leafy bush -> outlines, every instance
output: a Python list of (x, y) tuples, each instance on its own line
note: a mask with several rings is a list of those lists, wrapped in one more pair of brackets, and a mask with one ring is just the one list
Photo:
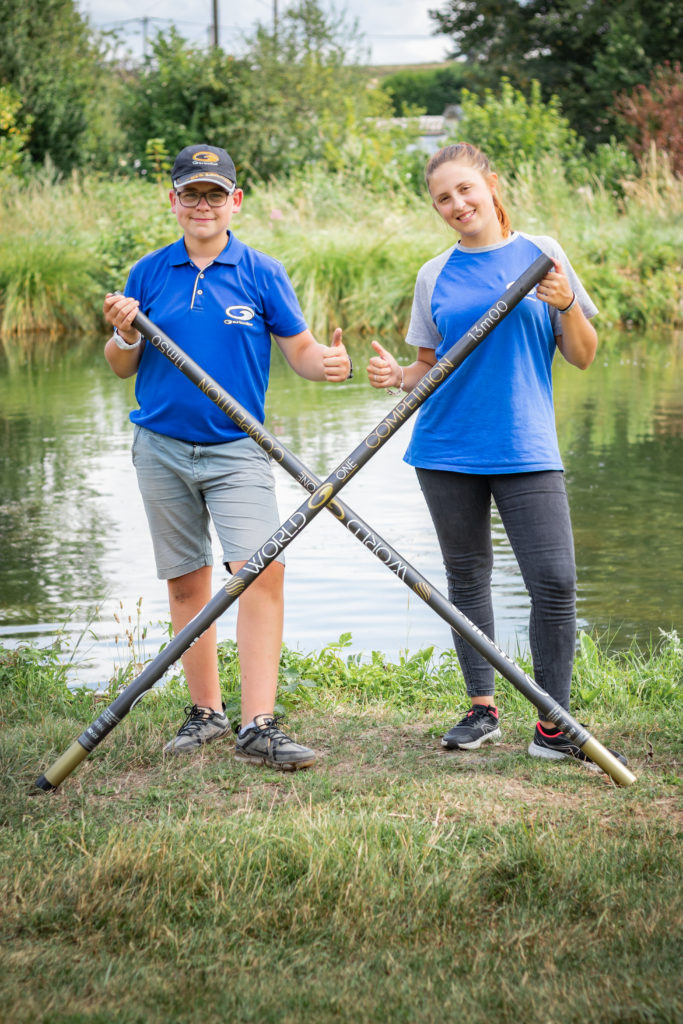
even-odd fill
[(152, 187), (146, 181), (132, 180), (116, 185), (116, 200), (117, 218), (102, 215), (97, 221), (98, 235), (95, 252), (100, 280), (106, 290), (123, 290), (131, 265), (145, 254), (172, 242), (178, 237), (179, 232), (177, 222), (170, 212), (167, 187), (162, 184)]
[(514, 84), (524, 87), (532, 78), (540, 81), (544, 99), (557, 94), (572, 127), (584, 137), (589, 148), (606, 141), (619, 129), (613, 96), (646, 80), (652, 68), (668, 59), (680, 59), (683, 48), (683, 20), (680, 16), (680, 0), (591, 0), (590, 4), (577, 0), (477, 0), (447, 0), (440, 8), (429, 13), (441, 33), (451, 37), (452, 55), (464, 57), (490, 87), (496, 89), (502, 75), (510, 75)]
[(15, 177), (25, 161), (26, 155), (26, 148), (30, 135), (30, 120), (22, 126), (18, 123), (18, 114), (22, 105), (20, 97), (11, 86), (0, 85), (0, 184), (4, 186), (8, 183), (8, 179)]
[(376, 122), (390, 113), (390, 101), (383, 91), (369, 87), (367, 72), (359, 65), (354, 48), (358, 46), (354, 28), (347, 25), (343, 17), (325, 13), (317, 0), (302, 0), (287, 9), (279, 20), (277, 34), (261, 25), (248, 41), (246, 54), (237, 60), (216, 47), (208, 51), (189, 44), (174, 30), (158, 34), (152, 44), (152, 56), (143, 69), (129, 82), (124, 101), (123, 118), (129, 143), (126, 169), (153, 175), (160, 174), (159, 153), (171, 158), (186, 145), (202, 141), (226, 148), (234, 158), (240, 185), (246, 186), (278, 176), (299, 174), (312, 164), (320, 164), (334, 172), (348, 165), (348, 149), (361, 149), (354, 171), (387, 163), (396, 152), (392, 148), (387, 156), (389, 137)]
[(151, 56), (147, 63), (131, 80), (122, 98), (122, 118), (126, 133), (128, 152), (122, 156), (120, 169), (128, 172), (155, 175), (158, 165), (157, 155), (161, 149), (173, 157), (186, 145), (198, 142), (208, 142), (230, 148), (231, 136), (225, 131), (226, 113), (233, 103), (237, 109), (241, 107), (245, 66), (214, 47), (208, 51), (188, 44), (173, 26), (168, 33), (158, 33), (151, 45)]
[(462, 94), (462, 116), (457, 129), (458, 138), (475, 144), (486, 154), (497, 171), (507, 177), (513, 177), (523, 165), (536, 165), (546, 157), (551, 157), (561, 165), (568, 176), (573, 177), (582, 166), (583, 143), (562, 114), (558, 98), (554, 96), (546, 103), (542, 102), (540, 83), (532, 80), (529, 98), (512, 86), (508, 78), (503, 78), (499, 94), (487, 88), (481, 97), (464, 88)]
[(683, 175), (683, 130), (680, 116), (683, 105), (683, 73), (679, 62), (672, 64), (666, 63), (654, 69), (647, 86), (640, 83), (630, 94), (622, 93), (616, 100), (616, 110), (630, 128), (629, 146), (637, 159), (642, 159), (652, 147), (667, 154), (675, 174)]
[(621, 198), (625, 193), (625, 182), (635, 178), (638, 171), (637, 163), (624, 145), (611, 138), (609, 143), (600, 143), (588, 157), (587, 166), (589, 172), (603, 187), (614, 195)]
[[(113, 78), (111, 71), (103, 66), (105, 50), (101, 37), (95, 34), (73, 0), (0, 0), (0, 82), (11, 85), (21, 99), (19, 122), (24, 128), (33, 125), (27, 145), (33, 160), (39, 165), (48, 157), (61, 172), (68, 173), (74, 166), (83, 166), (93, 154), (90, 145), (95, 146), (99, 154), (106, 154), (112, 124), (118, 121), (116, 111), (112, 111), (109, 88)], [(94, 121), (101, 136), (96, 140), (90, 132)]]

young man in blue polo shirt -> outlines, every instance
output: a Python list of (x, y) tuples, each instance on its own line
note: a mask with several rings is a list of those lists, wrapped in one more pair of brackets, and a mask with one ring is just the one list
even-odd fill
[[(263, 421), (273, 336), (291, 367), (305, 379), (340, 383), (351, 376), (351, 363), (337, 328), (330, 347), (318, 344), (307, 327), (287, 274), (280, 262), (242, 243), (230, 228), (232, 217), (242, 206), (243, 192), (237, 187), (234, 162), (223, 149), (203, 144), (184, 148), (174, 162), (170, 203), (184, 237), (142, 258), (131, 270), (124, 295), (108, 294), (103, 313), (115, 332), (105, 345), (105, 355), (113, 371), (122, 379), (136, 374), (136, 397), (139, 407), (129, 415), (134, 425), (133, 458), (153, 540), (158, 577), (167, 580), (172, 625), (177, 634), (211, 598), (212, 565), (209, 519), (213, 521), (229, 571), (236, 571), (278, 527), (279, 519), (269, 458), (131, 325), (139, 308), (258, 419)], [(311, 766), (316, 755), (281, 732), (273, 715), (282, 639), (284, 558), (280, 555), (239, 598), (237, 637), (241, 676), (242, 727), (236, 741), (236, 758), (287, 770)], [(230, 731), (219, 688), (215, 629), (213, 625), (182, 657), (192, 703), (177, 735), (163, 749), (169, 753), (190, 752)]]

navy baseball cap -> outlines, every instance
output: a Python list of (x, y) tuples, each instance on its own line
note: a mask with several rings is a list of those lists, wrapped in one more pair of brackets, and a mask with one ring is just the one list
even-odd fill
[(178, 188), (193, 182), (206, 182), (215, 183), (230, 193), (234, 191), (236, 184), (236, 174), (234, 162), (227, 152), (220, 148), (204, 144), (185, 147), (178, 155), (171, 171), (173, 187)]

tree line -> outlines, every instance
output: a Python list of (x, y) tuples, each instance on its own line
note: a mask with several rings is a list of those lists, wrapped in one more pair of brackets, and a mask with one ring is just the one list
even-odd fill
[(591, 148), (610, 139), (623, 124), (623, 109), (617, 100), (650, 83), (660, 69), (683, 58), (683, 22), (679, 0), (545, 0), (447, 0), (442, 9), (429, 11), (436, 28), (452, 40), (452, 58), (465, 61), (480, 84), (493, 89), (502, 75), (524, 90), (534, 80), (539, 82), (544, 101), (558, 95), (565, 117)]
[(32, 164), (51, 163), (62, 175), (78, 168), (120, 173), (157, 172), (164, 152), (173, 156), (182, 146), (197, 140), (211, 141), (234, 152), (244, 174), (262, 179), (287, 173), (307, 162), (325, 162), (332, 166), (352, 133), (362, 147), (377, 118), (391, 114), (391, 103), (382, 91), (367, 88), (367, 70), (360, 63), (362, 39), (344, 15), (327, 14), (317, 0), (298, 0), (280, 16), (277, 34), (257, 24), (241, 56), (189, 44), (174, 27), (153, 37), (147, 57), (138, 66), (120, 58), (115, 36), (94, 31), (71, 0), (0, 0), (0, 135), (24, 142), (23, 151)]
[(616, 6), (611, 0), (452, 0), (430, 13), (435, 27), (452, 41), (451, 59), (442, 67), (386, 75), (362, 63), (364, 44), (356, 24), (316, 0), (297, 0), (281, 14), (277, 30), (257, 24), (239, 56), (190, 44), (174, 28), (157, 34), (141, 64), (122, 60), (115, 36), (95, 31), (72, 0), (0, 0), (0, 178), (46, 164), (62, 176), (78, 168), (108, 174), (166, 176), (169, 159), (184, 145), (197, 140), (213, 141), (234, 153), (243, 183), (299, 174), (313, 164), (331, 172), (353, 171), (367, 184), (395, 172), (397, 153), (401, 153), (411, 179), (416, 180), (406, 152), (407, 133), (390, 119), (395, 114), (440, 113), (450, 104), (463, 108), (493, 157), (506, 129), (486, 133), (487, 109), (512, 116), (512, 130), (520, 135), (525, 106), (544, 112), (532, 142), (516, 139), (502, 149), (531, 160), (541, 143), (540, 132), (564, 133), (566, 149), (594, 154), (619, 142), (620, 152), (608, 160), (625, 167), (625, 142), (636, 157), (653, 142), (669, 154), (674, 169), (683, 173), (683, 150), (679, 114), (683, 93), (680, 65), (681, 23), (674, 0), (625, 0)]

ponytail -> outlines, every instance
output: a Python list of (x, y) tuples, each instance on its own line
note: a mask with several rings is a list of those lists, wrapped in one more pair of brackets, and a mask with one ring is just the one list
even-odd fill
[(493, 201), (496, 214), (499, 221), (503, 238), (507, 238), (510, 234), (511, 230), (511, 223), (506, 210), (495, 192), (493, 194)]

